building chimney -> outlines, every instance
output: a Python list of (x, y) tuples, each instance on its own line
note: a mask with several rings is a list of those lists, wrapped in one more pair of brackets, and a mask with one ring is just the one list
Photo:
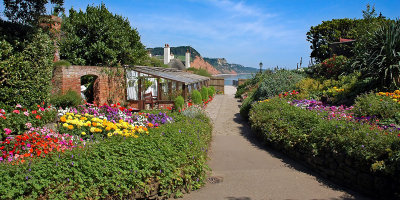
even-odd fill
[(164, 51), (164, 64), (168, 64), (170, 62), (171, 58), (169, 44), (165, 44)]
[(191, 57), (189, 50), (190, 49), (188, 49), (185, 55), (185, 65), (186, 69), (189, 68), (190, 68), (190, 55)]

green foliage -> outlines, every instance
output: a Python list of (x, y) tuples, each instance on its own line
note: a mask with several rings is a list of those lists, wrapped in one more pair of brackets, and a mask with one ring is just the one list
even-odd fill
[(183, 108), (184, 104), (184, 98), (181, 96), (177, 96), (179, 97), (176, 97), (174, 101), (175, 109), (177, 110), (181, 110)]
[(64, 66), (69, 67), (67, 66), (71, 66), (71, 63), (65, 60), (60, 60), (56, 62), (54, 62), (54, 67)]
[(250, 93), (248, 97), (245, 99), (244, 100), (240, 108), (240, 113), (243, 118), (247, 119), (249, 118), (249, 114), (253, 101), (254, 103), (254, 98), (253, 93)]
[(64, 10), (63, 6), (64, 0), (21, 0), (17, 1), (9, 0), (4, 0), (3, 2), (5, 8), (4, 13), (7, 18), (11, 21), (15, 23), (28, 24), (36, 24), (39, 18), (46, 13), (46, 3), (57, 4), (54, 11), (58, 13)]
[(61, 108), (60, 107), (64, 109), (68, 107), (76, 107), (82, 103), (82, 99), (80, 95), (76, 92), (71, 90), (69, 90), (64, 94), (58, 94), (51, 97), (50, 102), (51, 104), (57, 108)]
[(0, 123), (0, 142), (7, 137), (4, 133), (4, 129), (7, 128), (11, 130), (11, 135), (21, 135), (30, 129), (29, 125), (28, 127), (26, 123), (30, 123), (32, 127), (41, 127), (47, 124), (55, 121), (57, 113), (57, 110), (52, 108), (48, 108), (41, 110), (37, 106), (35, 110), (26, 110), (26, 108), (14, 108), (7, 112), (6, 111), (5, 118), (1, 118)]
[(244, 93), (248, 92), (253, 88), (257, 87), (261, 80), (265, 79), (263, 78), (268, 76), (273, 72), (269, 70), (267, 70), (262, 73), (258, 73), (253, 76), (245, 81), (245, 82), (237, 87), (237, 90), (235, 94), (235, 98), (240, 98)]
[(355, 69), (359, 69), (362, 73), (363, 78), (372, 78), (377, 89), (396, 89), (400, 84), (399, 75), (400, 77), (400, 20), (385, 23), (378, 27), (375, 31), (371, 32), (367, 35), (367, 39), (361, 40), (357, 45), (355, 51), (356, 57), (353, 66)]
[(93, 65), (114, 66), (126, 64), (143, 64), (148, 57), (144, 46), (140, 41), (140, 37), (136, 29), (131, 28), (129, 21), (121, 16), (115, 15), (108, 11), (103, 3), (99, 6), (87, 6), (86, 12), (80, 11), (78, 12), (70, 8), (69, 16), (63, 18), (62, 30), (65, 34), (61, 41), (60, 48), (60, 54), (61, 58), (67, 60), (73, 64), (78, 65)]
[(201, 96), (203, 101), (207, 101), (209, 98), (209, 96), (207, 87), (202, 87), (201, 90)]
[(323, 86), (320, 81), (317, 80), (312, 78), (305, 78), (301, 80), (296, 84), (296, 88), (299, 92), (298, 96), (300, 100), (301, 99), (310, 99), (319, 100), (320, 96), (321, 97), (323, 89)]
[(396, 114), (400, 112), (400, 105), (389, 97), (385, 96), (379, 96), (374, 93), (370, 93), (368, 94), (364, 94), (357, 97), (354, 106), (354, 115), (359, 117), (364, 116), (374, 116), (380, 119), (386, 119), (391, 118), (391, 119), (395, 118)]
[(202, 101), (202, 97), (201, 93), (197, 90), (193, 90), (192, 95), (191, 93), (191, 98), (193, 103), (199, 105), (203, 103)]
[(326, 79), (336, 79), (340, 76), (339, 75), (343, 74), (348, 71), (348, 59), (344, 56), (337, 56), (335, 55), (331, 58), (329, 58), (320, 63), (315, 65), (310, 68), (313, 71), (312, 74), (313, 77), (322, 77)]
[(215, 93), (215, 88), (213, 86), (209, 86), (211, 87), (208, 87), (208, 92), (209, 96), (213, 97)]
[(207, 70), (203, 69), (199, 69), (191, 67), (191, 68), (186, 69), (189, 71), (193, 71), (193, 73), (199, 75), (209, 77), (211, 77), (211, 75)]
[(303, 80), (303, 76), (295, 72), (286, 70), (279, 70), (274, 73), (268, 74), (263, 77), (259, 86), (255, 91), (254, 94), (254, 100), (259, 101), (257, 100), (262, 100), (267, 99), (276, 95), (296, 89), (296, 85), (302, 78)]
[(211, 125), (208, 118), (201, 115), (197, 118), (188, 118), (179, 114), (174, 114), (174, 123), (166, 124), (156, 129), (151, 129), (150, 134), (141, 136), (137, 138), (112, 137), (103, 141), (93, 142), (87, 142), (83, 148), (76, 148), (71, 151), (66, 150), (65, 153), (56, 153), (50, 154), (43, 158), (39, 158), (18, 165), (0, 164), (0, 177), (2, 177), (2, 187), (0, 187), (0, 199), (36, 199), (40, 198), (53, 199), (96, 199), (100, 197), (106, 199), (125, 199), (140, 198), (147, 199), (155, 185), (159, 185), (156, 193), (161, 196), (170, 197), (182, 191), (189, 191), (197, 189), (205, 183), (207, 154), (207, 150), (211, 137)]
[(328, 59), (331, 55), (331, 50), (328, 45), (329, 43), (338, 42), (340, 38), (355, 38), (356, 32), (355, 28), (357, 24), (360, 20), (344, 18), (345, 19), (333, 19), (329, 21), (324, 21), (320, 24), (316, 26), (312, 26), (307, 33), (307, 39), (311, 44), (311, 50), (312, 48), (311, 56), (317, 60), (317, 62), (321, 62), (326, 59)]
[(0, 41), (0, 70), (2, 73), (0, 76), (0, 107), (11, 106), (18, 104), (28, 107), (42, 103), (43, 101), (48, 102), (50, 93), (53, 64), (53, 44), (48, 36), (48, 35), (38, 32), (37, 34), (33, 35), (30, 42), (22, 44), (23, 48), (21, 51), (16, 51), (9, 43), (4, 40)]
[[(345, 120), (328, 120), (321, 118), (325, 114), (318, 111), (312, 111), (289, 105), (284, 99), (274, 98), (268, 102), (260, 103), (256, 103), (252, 108), (250, 112), (250, 121), (252, 129), (264, 139), (267, 144), (284, 150), (285, 152), (300, 153), (302, 159), (312, 158), (318, 156), (323, 158), (335, 155), (342, 156), (342, 159), (354, 160), (359, 164), (358, 168), (367, 169), (373, 168), (375, 163), (382, 161), (386, 164), (380, 168), (385, 173), (398, 176), (399, 165), (398, 165), (400, 157), (393, 155), (399, 155), (400, 151), (399, 145), (397, 145), (400, 141), (396, 134), (388, 134), (383, 130), (376, 129), (369, 125)], [(375, 170), (378, 170), (375, 165)]]

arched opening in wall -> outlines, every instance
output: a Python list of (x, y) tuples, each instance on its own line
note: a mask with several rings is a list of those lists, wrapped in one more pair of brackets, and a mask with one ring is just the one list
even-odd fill
[(98, 89), (97, 85), (98, 81), (98, 76), (94, 75), (86, 75), (81, 77), (81, 97), (88, 103), (89, 103), (93, 104), (97, 99), (98, 93)]

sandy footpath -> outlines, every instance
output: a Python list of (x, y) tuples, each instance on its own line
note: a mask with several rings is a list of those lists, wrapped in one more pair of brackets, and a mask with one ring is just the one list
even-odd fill
[(327, 199), (331, 200), (342, 199), (367, 199), (352, 191), (338, 186), (320, 177), (303, 166), (282, 154), (276, 151), (270, 149), (252, 137), (251, 131), (246, 122), (240, 117), (239, 110), (240, 102), (233, 97), (237, 89), (232, 86), (225, 86), (225, 95), (217, 95), (212, 102), (208, 105), (207, 109), (214, 124), (213, 139), (211, 144), (209, 165), (212, 170), (209, 176), (215, 176), (224, 178), (221, 183), (208, 183), (202, 188), (189, 194), (185, 194), (183, 199), (192, 200), (220, 200), (224, 199), (231, 200), (291, 199)]

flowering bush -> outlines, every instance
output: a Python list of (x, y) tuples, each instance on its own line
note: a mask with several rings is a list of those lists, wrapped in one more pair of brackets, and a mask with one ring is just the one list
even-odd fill
[(8, 135), (20, 135), (29, 129), (24, 124), (29, 123), (35, 127), (39, 127), (44, 125), (55, 120), (56, 115), (57, 111), (51, 106), (45, 107), (43, 105), (37, 105), (37, 110), (29, 110), (23, 107), (18, 103), (13, 110), (7, 113), (4, 109), (0, 109), (0, 141), (4, 139)]
[(62, 152), (69, 150), (78, 146), (83, 142), (81, 138), (73, 136), (66, 134), (60, 134), (49, 129), (45, 128), (31, 128), (29, 123), (28, 126), (31, 129), (25, 133), (18, 135), (14, 137), (8, 137), (3, 141), (0, 142), (0, 163), (5, 162), (20, 161), (18, 162), (24, 163), (26, 158), (42, 157), (46, 156), (53, 151)]

